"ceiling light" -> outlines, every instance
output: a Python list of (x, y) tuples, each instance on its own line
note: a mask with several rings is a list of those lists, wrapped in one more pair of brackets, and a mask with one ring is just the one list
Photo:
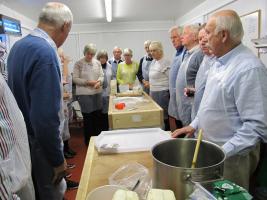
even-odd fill
[(112, 0), (105, 0), (105, 4), (106, 16), (107, 21), (110, 22), (112, 21)]

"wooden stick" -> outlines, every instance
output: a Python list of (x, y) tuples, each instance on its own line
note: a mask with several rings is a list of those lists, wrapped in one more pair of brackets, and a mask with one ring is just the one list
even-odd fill
[(199, 131), (196, 147), (194, 153), (193, 159), (192, 163), (191, 168), (195, 168), (198, 155), (199, 151), (200, 143), (202, 139), (202, 129), (199, 130)]

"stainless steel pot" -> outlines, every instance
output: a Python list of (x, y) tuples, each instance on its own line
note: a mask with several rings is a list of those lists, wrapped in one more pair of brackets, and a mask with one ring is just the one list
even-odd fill
[(188, 138), (182, 139), (173, 139), (162, 142), (157, 144), (152, 148), (153, 164), (153, 188), (170, 189), (174, 191), (177, 200), (185, 200), (193, 190), (193, 183), (196, 182), (205, 183), (213, 181), (222, 178), (223, 172), (223, 165), (225, 158), (225, 154), (221, 147), (217, 145), (207, 141), (202, 141), (200, 147), (196, 167), (197, 168), (191, 169), (192, 160), (197, 140)]

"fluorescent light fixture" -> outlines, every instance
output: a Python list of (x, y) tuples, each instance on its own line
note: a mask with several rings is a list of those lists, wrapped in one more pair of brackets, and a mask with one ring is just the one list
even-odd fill
[(105, 0), (105, 4), (106, 16), (107, 21), (110, 22), (112, 21), (112, 0)]

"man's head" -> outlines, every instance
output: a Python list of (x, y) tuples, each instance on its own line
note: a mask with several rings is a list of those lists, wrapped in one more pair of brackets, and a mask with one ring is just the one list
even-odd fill
[(71, 28), (73, 20), (73, 16), (69, 8), (64, 4), (56, 2), (48, 2), (42, 10), (39, 16), (39, 20), (38, 27), (43, 29), (43, 30), (47, 32), (54, 41), (56, 43), (57, 47), (59, 47), (63, 44), (67, 37)]
[(182, 36), (183, 31), (182, 27), (175, 26), (173, 27), (169, 30), (169, 32), (171, 41), (175, 49), (176, 49), (182, 46), (181, 36)]
[(203, 28), (199, 31), (198, 38), (200, 47), (204, 54), (209, 55), (211, 54), (211, 50), (209, 49), (207, 45), (208, 41), (207, 40), (207, 36), (206, 32), (204, 28)]
[(147, 54), (147, 55), (151, 57), (151, 54), (149, 50), (149, 45), (150, 47), (151, 41), (150, 40), (146, 40), (144, 43), (144, 47)]
[(185, 49), (189, 50), (196, 46), (197, 44), (198, 46), (198, 33), (200, 28), (199, 24), (195, 24), (193, 25), (189, 25), (185, 26), (183, 31), (182, 38), (182, 44), (187, 48)]
[(241, 43), (244, 33), (241, 20), (236, 12), (232, 10), (224, 10), (217, 12), (209, 19), (205, 28), (207, 34), (208, 44), (209, 48), (212, 50), (213, 54), (217, 57), (221, 57)]
[(122, 49), (116, 46), (113, 48), (113, 55), (115, 60), (121, 60), (122, 50)]

